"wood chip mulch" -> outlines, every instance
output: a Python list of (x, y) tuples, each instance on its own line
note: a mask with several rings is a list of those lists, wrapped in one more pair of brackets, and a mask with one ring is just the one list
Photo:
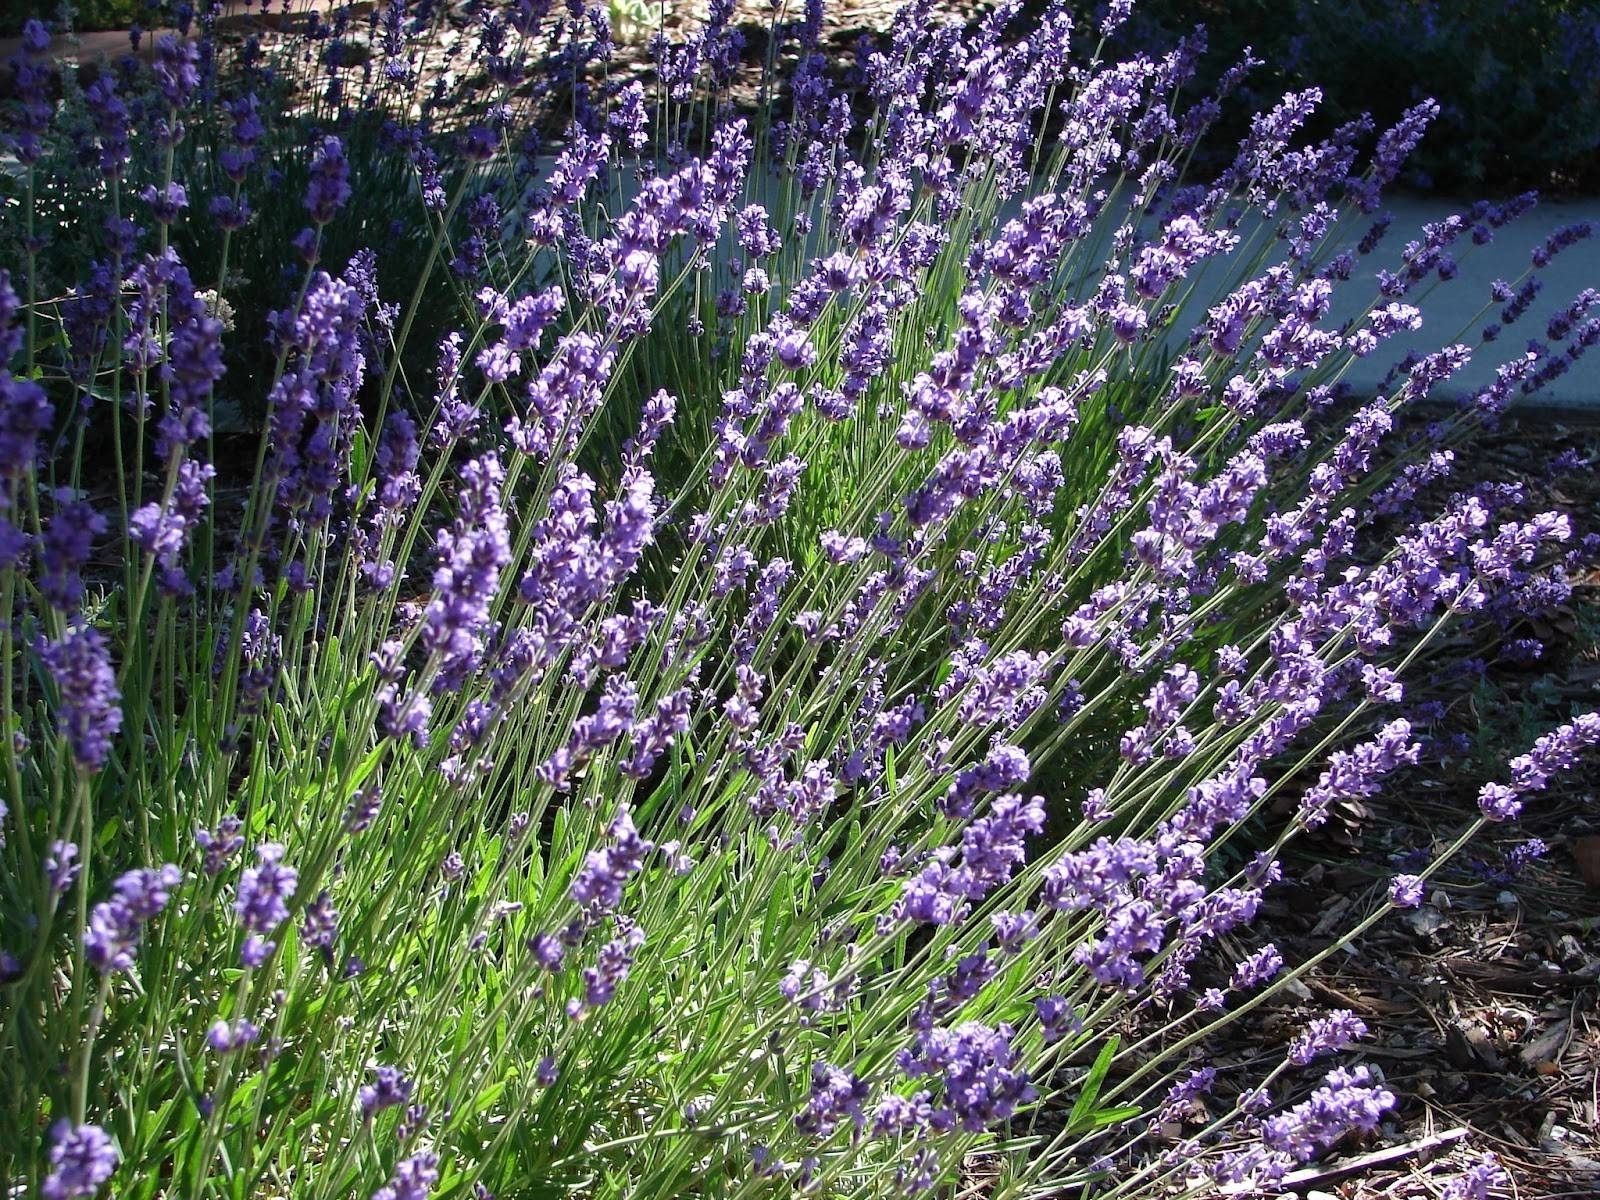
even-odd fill
[[(1292, 994), (1245, 1017), (1204, 1053), (1211, 1065), (1263, 1063), (1263, 1047), (1281, 1046), (1310, 1018), (1337, 1007), (1353, 1010), (1371, 1029), (1348, 1062), (1365, 1062), (1402, 1098), (1395, 1120), (1369, 1145), (1350, 1145), (1291, 1176), (1285, 1192), (1315, 1199), (1438, 1198), (1446, 1181), (1491, 1149), (1510, 1174), (1519, 1200), (1600, 1197), (1600, 776), (1579, 769), (1529, 798), (1522, 820), (1495, 828), (1434, 880), (1423, 908), (1393, 915), (1319, 965)], [(1396, 784), (1340, 824), (1320, 849), (1312, 843), (1287, 884), (1271, 890), (1252, 934), (1276, 942), (1288, 962), (1305, 961), (1377, 903), (1393, 873), (1416, 870), (1469, 820), (1488, 754), (1490, 778), (1504, 779), (1504, 759), (1522, 751), (1534, 736), (1582, 711), (1600, 708), (1600, 565), (1579, 572), (1571, 602), (1541, 627), (1547, 653), (1529, 666), (1490, 661), (1487, 677), (1431, 730), (1439, 747), (1434, 767)], [(1600, 417), (1539, 414), (1509, 420), (1501, 431), (1459, 458), (1452, 489), (1483, 483), (1521, 483), (1528, 511), (1556, 506), (1572, 515), (1575, 537), (1600, 531)], [(1515, 848), (1537, 838), (1549, 849), (1520, 868)]]

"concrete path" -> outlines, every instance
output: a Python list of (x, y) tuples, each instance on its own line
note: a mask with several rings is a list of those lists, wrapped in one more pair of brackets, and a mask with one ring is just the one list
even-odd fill
[[(1397, 351), (1409, 344), (1425, 352), (1456, 341), (1474, 348), (1474, 359), (1456, 378), (1436, 388), (1435, 399), (1450, 400), (1477, 392), (1493, 381), (1495, 366), (1524, 352), (1530, 338), (1545, 343), (1548, 319), (1586, 289), (1600, 289), (1600, 197), (1569, 201), (1543, 200), (1530, 212), (1498, 230), (1490, 244), (1476, 247), (1464, 236), (1452, 247), (1460, 272), (1448, 283), (1423, 284), (1404, 300), (1421, 310), (1425, 322), (1421, 332), (1389, 342)], [(1350, 282), (1335, 290), (1345, 305), (1364, 303), (1377, 294), (1376, 275), (1381, 268), (1393, 270), (1407, 241), (1421, 238), (1424, 224), (1436, 223), (1471, 206), (1458, 201), (1404, 195), (1392, 198), (1384, 207), (1395, 218), (1378, 250), (1360, 263)], [(1545, 386), (1533, 403), (1537, 407), (1588, 410), (1600, 417), (1600, 348), (1597, 344), (1564, 375)], [(1491, 300), (1491, 286), (1498, 280), (1518, 287), (1531, 273), (1542, 279), (1543, 287), (1524, 315), (1489, 344), (1482, 343), (1483, 326), (1499, 322), (1503, 304)], [(1531, 254), (1557, 230), (1587, 222), (1595, 232), (1555, 255), (1544, 269), (1534, 269)], [(1375, 389), (1396, 353), (1379, 353), (1355, 363), (1347, 377), (1358, 390)], [(1600, 317), (1600, 302), (1589, 310), (1589, 318)], [(1358, 227), (1346, 242), (1358, 242), (1362, 233)]]

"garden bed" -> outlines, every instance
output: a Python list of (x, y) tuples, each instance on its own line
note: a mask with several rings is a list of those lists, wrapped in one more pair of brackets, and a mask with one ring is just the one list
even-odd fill
[[(604, 54), (609, 21), (506, 8), (536, 50), (507, 58), (490, 10), (460, 5), (420, 39), (397, 23), (269, 33), (296, 61), (212, 78), (202, 49), (177, 44), (54, 91), (35, 35), (16, 78), (6, 251), (21, 265), (0, 290), (4, 787), (0, 858), (0, 1181), (52, 1198), (192, 1194), (730, 1197), (793, 1193), (1158, 1196), (1183, 1184), (1479, 1200), (1500, 1188), (1493, 1147), (1522, 1195), (1578, 1195), (1595, 1169), (1595, 798), (1577, 756), (1596, 741), (1598, 433), (1495, 415), (1523, 381), (1556, 377), (1600, 337), (1594, 292), (1547, 317), (1544, 343), (1463, 405), (1414, 416), (1466, 352), (1404, 356), (1378, 390), (1349, 387), (1353, 359), (1401, 352), (1422, 315), (1398, 299), (1455, 275), (1451, 225), (1408, 245), (1352, 325), (1329, 302), (1358, 255), (1333, 254), (1318, 197), (1373, 204), (1428, 109), (1372, 149), (1359, 131), (1293, 150), (1308, 98), (1288, 98), (1207, 188), (1169, 191), (1166, 156), (1208, 118), (1177, 100), (1185, 57), (1068, 67), (1060, 22), (1011, 41), (907, 20), (864, 86), (839, 57), (878, 8), (778, 35), (820, 53), (769, 54), (756, 26), (686, 24), (657, 67), (635, 46)], [(770, 91), (750, 73), (776, 58), (797, 80)], [(1190, 286), (1213, 260), (1228, 278), (1219, 296)], [(362, 91), (380, 69), (400, 98)]]

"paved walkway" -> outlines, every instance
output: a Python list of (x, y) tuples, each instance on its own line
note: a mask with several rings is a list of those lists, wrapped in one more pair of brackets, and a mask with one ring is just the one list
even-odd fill
[[(1411, 338), (1418, 349), (1431, 350), (1456, 341), (1475, 348), (1473, 361), (1454, 379), (1436, 389), (1435, 398), (1448, 400), (1479, 391), (1493, 380), (1495, 366), (1524, 352), (1530, 338), (1545, 342), (1548, 319), (1586, 288), (1600, 289), (1600, 197), (1569, 201), (1543, 200), (1530, 212), (1498, 230), (1490, 244), (1476, 247), (1464, 236), (1454, 247), (1460, 273), (1448, 283), (1426, 284), (1406, 300), (1422, 310), (1424, 328)], [(1376, 271), (1394, 267), (1406, 242), (1421, 237), (1424, 224), (1435, 223), (1468, 207), (1460, 202), (1426, 197), (1398, 196), (1384, 206), (1395, 218), (1379, 250), (1363, 262), (1349, 283), (1339, 285), (1335, 293), (1348, 305), (1365, 303), (1377, 294)], [(1560, 409), (1587, 409), (1600, 416), (1600, 346), (1594, 346), (1568, 372), (1542, 389), (1533, 407)], [(1517, 286), (1531, 271), (1543, 281), (1543, 288), (1525, 314), (1489, 345), (1481, 341), (1483, 326), (1499, 322), (1502, 304), (1491, 301), (1491, 285), (1500, 280)], [(1534, 270), (1530, 256), (1553, 232), (1582, 221), (1590, 224), (1595, 233), (1558, 253), (1544, 269)], [(1375, 389), (1381, 381), (1384, 365), (1396, 355), (1379, 353), (1356, 363), (1347, 377), (1359, 389)], [(1362, 231), (1358, 227), (1346, 241), (1359, 241)], [(1600, 318), (1600, 303), (1588, 315)], [(1405, 340), (1397, 337), (1390, 345), (1404, 346)]]

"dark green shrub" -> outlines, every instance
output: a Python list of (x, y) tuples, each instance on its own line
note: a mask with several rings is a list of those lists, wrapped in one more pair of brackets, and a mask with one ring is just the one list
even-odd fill
[(1441, 115), (1413, 160), (1413, 182), (1449, 191), (1510, 192), (1530, 187), (1563, 191), (1600, 189), (1600, 5), (1593, 0), (1299, 0), (1289, 5), (1256, 0), (1142, 0), (1118, 41), (1161, 45), (1200, 22), (1206, 23), (1210, 45), (1201, 84), (1227, 69), (1247, 46), (1273, 66), (1257, 68), (1249, 77), (1244, 99), (1258, 103), (1287, 90), (1317, 85), (1325, 92), (1320, 121), (1328, 129), (1362, 112), (1371, 112), (1381, 127), (1393, 122), (1405, 108), (1430, 95), (1441, 104)]
[[(150, 24), (147, 13), (151, 6), (144, 0), (77, 0), (70, 6), (72, 11), (71, 28), (80, 31), (88, 31), (125, 28), (135, 23)], [(64, 5), (58, 0), (16, 0), (0, 12), (0, 36), (18, 35), (28, 18), (36, 18), (48, 24), (53, 30), (61, 28)]]

